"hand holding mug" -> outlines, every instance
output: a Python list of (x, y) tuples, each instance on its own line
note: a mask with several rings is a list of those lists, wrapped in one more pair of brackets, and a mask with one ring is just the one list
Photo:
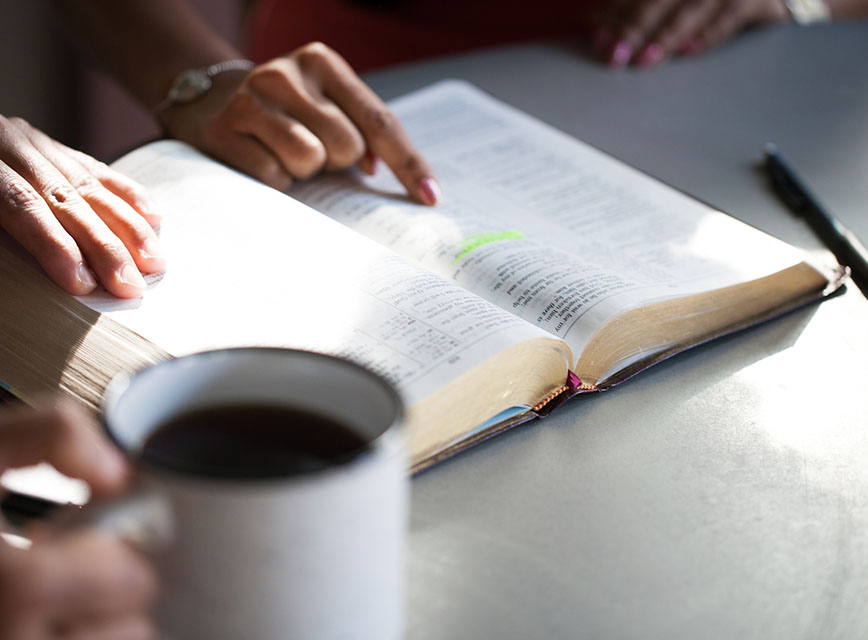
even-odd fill
[[(30, 549), (18, 549), (0, 541), (0, 637), (9, 640), (100, 637), (143, 640), (157, 637), (148, 613), (156, 592), (155, 576), (152, 569), (142, 556), (115, 537), (92, 528), (81, 528), (60, 533), (47, 530), (35, 531)], [(121, 455), (103, 438), (90, 418), (71, 403), (58, 402), (38, 410), (21, 407), (6, 409), (0, 418), (0, 470), (48, 462), (67, 475), (86, 480), (96, 496), (107, 496), (122, 491), (128, 482), (128, 468)]]

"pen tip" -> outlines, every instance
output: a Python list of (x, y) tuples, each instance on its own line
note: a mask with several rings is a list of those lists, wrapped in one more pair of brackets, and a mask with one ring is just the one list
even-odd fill
[(778, 155), (778, 148), (774, 143), (768, 142), (763, 146), (764, 156), (767, 158), (773, 156)]

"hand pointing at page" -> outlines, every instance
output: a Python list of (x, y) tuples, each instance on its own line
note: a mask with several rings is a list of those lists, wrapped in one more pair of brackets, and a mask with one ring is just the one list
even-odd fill
[(173, 137), (186, 141), (270, 185), (281, 190), (288, 188), (294, 180), (303, 180), (321, 172), (344, 169), (359, 163), (368, 172), (373, 170), (373, 158), (380, 157), (406, 188), (411, 198), (426, 204), (435, 204), (439, 190), (429, 166), (416, 150), (399, 122), (380, 99), (364, 84), (341, 56), (322, 43), (312, 43), (248, 71), (226, 71), (214, 77), (212, 90), (190, 103), (170, 106), (160, 113), (160, 119)]

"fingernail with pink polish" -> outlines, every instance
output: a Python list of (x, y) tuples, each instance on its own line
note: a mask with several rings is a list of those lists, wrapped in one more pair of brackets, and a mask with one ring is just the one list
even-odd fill
[(133, 264), (127, 263), (118, 270), (118, 278), (123, 283), (140, 288), (144, 288), (146, 284), (139, 270), (133, 265)]
[(440, 188), (436, 181), (431, 178), (424, 178), (421, 183), (418, 191), (420, 200), (427, 205), (436, 205), (441, 196)]
[(615, 45), (609, 59), (610, 64), (617, 67), (623, 67), (628, 64), (633, 54), (633, 48), (631, 44), (624, 40), (619, 40)]
[(642, 48), (638, 54), (636, 61), (640, 66), (647, 67), (655, 65), (662, 61), (664, 56), (664, 51), (662, 46), (657, 43), (651, 43)]
[(97, 286), (96, 280), (88, 266), (81, 262), (77, 266), (77, 277), (80, 283), (89, 289), (91, 289)]

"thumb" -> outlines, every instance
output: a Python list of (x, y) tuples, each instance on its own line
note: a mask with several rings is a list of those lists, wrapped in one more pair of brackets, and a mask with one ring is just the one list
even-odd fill
[(124, 488), (127, 483), (129, 472), (128, 465), (121, 454), (100, 432), (92, 417), (71, 400), (54, 398), (36, 408), (24, 407), (14, 407), (0, 413), (0, 471), (11, 468), (33, 465), (42, 462), (48, 462), (64, 475), (85, 480), (96, 494), (114, 493)]

